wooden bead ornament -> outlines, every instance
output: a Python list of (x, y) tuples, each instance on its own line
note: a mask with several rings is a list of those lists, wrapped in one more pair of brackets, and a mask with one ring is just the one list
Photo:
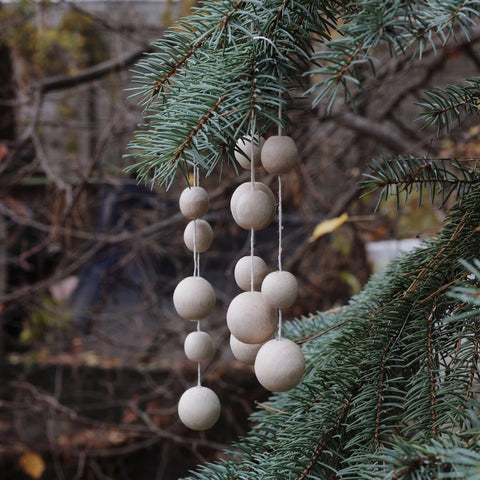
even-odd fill
[(261, 161), (263, 166), (267, 172), (278, 175), (289, 172), (297, 163), (298, 151), (294, 140), (288, 136), (277, 135), (269, 137), (264, 144), (261, 151)]
[[(244, 182), (237, 187), (233, 193), (231, 198), (230, 205), (230, 209), (235, 222), (238, 224), (237, 209), (237, 204), (239, 199), (244, 193), (252, 190), (252, 182)], [(275, 205), (276, 200), (275, 196), (272, 191), (268, 186), (261, 182), (254, 181), (254, 190), (260, 190), (266, 193), (270, 198), (273, 205)], [(272, 216), (270, 221), (273, 221), (275, 214), (274, 208), (272, 211)]]
[(178, 284), (173, 293), (173, 303), (178, 314), (183, 318), (191, 321), (204, 319), (211, 314), (214, 308), (216, 300), (215, 291), (208, 281), (201, 277), (190, 276), (184, 279)]
[(261, 385), (268, 390), (274, 392), (285, 392), (295, 387), (302, 379), (305, 367), (305, 359), (302, 351), (298, 345), (292, 341), (284, 338), (270, 340), (261, 347), (257, 354), (254, 367), (256, 376)]
[(212, 228), (208, 222), (202, 219), (195, 219), (188, 223), (184, 231), (184, 242), (188, 249), (193, 252), (202, 253), (208, 250), (212, 244), (214, 235)]
[(211, 284), (200, 276), (200, 253), (205, 252), (210, 247), (213, 240), (213, 231), (209, 223), (200, 218), (208, 211), (209, 201), (207, 192), (198, 185), (198, 168), (194, 166), (193, 175), (193, 186), (186, 189), (182, 192), (179, 201), (180, 210), (185, 217), (192, 219), (187, 225), (184, 231), (184, 242), (188, 249), (193, 252), (193, 275), (182, 280), (175, 289), (173, 295), (173, 303), (178, 314), (186, 320), (197, 321), (197, 331), (189, 333), (184, 342), (184, 349), (186, 357), (190, 360), (197, 362), (197, 386), (189, 389), (183, 394), (178, 403), (178, 414), (181, 420), (189, 429), (202, 431), (211, 428), (219, 418), (220, 412), (220, 403), (218, 397), (212, 390), (201, 385), (201, 362), (210, 359), (213, 353), (213, 345), (210, 335), (200, 330), (200, 321), (212, 313), (216, 300), (215, 292)]
[(264, 260), (258, 256), (248, 256), (244, 256), (238, 260), (235, 266), (234, 273), (234, 277), (237, 284), (242, 290), (247, 291), (251, 290), (252, 271), (252, 260), (253, 262), (253, 290), (258, 291), (260, 290), (263, 281), (268, 272), (268, 268)]
[(206, 430), (212, 427), (217, 421), (220, 415), (221, 408), (218, 396), (209, 388), (202, 386), (195, 386), (185, 391), (181, 397), (178, 404), (178, 414), (182, 422), (189, 428), (193, 430), (200, 431)]
[(298, 283), (294, 275), (287, 271), (275, 271), (268, 274), (263, 280), (261, 288), (261, 292), (265, 300), (271, 307), (279, 309), (284, 309), (293, 305), (297, 297), (298, 291)]
[(269, 339), (275, 331), (277, 324), (277, 319), (273, 309), (266, 303), (261, 293), (253, 291), (248, 291), (237, 295), (231, 302), (227, 311), (226, 318), (227, 324), (230, 331), (237, 339), (244, 343), (250, 344), (261, 343)]
[(253, 152), (252, 151), (252, 144), (251, 139), (252, 137), (247, 135), (241, 138), (237, 141), (234, 156), (238, 163), (245, 169), (249, 170), (251, 167), (251, 163), (252, 153), (253, 153), (253, 166), (256, 167), (261, 167), (261, 150), (265, 139), (262, 137), (260, 137), (260, 141), (258, 135), (254, 136), (253, 148)]
[(240, 341), (234, 336), (230, 334), (230, 346), (233, 356), (239, 361), (248, 365), (254, 365), (256, 356), (263, 343), (255, 344), (248, 344)]
[(212, 357), (213, 353), (213, 343), (211, 338), (209, 334), (203, 331), (197, 331), (199, 330), (189, 333), (184, 342), (184, 348), (185, 354), (188, 359), (196, 362), (200, 362), (208, 360)]
[(181, 194), (179, 200), (179, 207), (181, 212), (186, 218), (193, 219), (197, 219), (203, 216), (207, 213), (209, 205), (209, 197), (207, 192), (204, 188), (197, 186), (193, 186), (185, 189)]
[(243, 193), (238, 199), (236, 203), (236, 223), (243, 228), (249, 230), (260, 230), (265, 228), (270, 224), (275, 212), (275, 206), (271, 199), (266, 193), (261, 190), (251, 190)]

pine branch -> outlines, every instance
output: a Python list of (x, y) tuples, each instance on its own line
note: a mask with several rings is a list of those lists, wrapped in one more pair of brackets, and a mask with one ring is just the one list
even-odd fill
[(466, 79), (466, 85), (451, 85), (445, 88), (438, 88), (430, 92), (426, 92), (424, 98), (418, 104), (424, 111), (419, 115), (425, 122), (423, 128), (436, 124), (439, 131), (442, 126), (449, 130), (452, 123), (456, 120), (459, 124), (464, 117), (469, 117), (479, 114), (480, 90), (480, 78)]
[(308, 74), (320, 76), (320, 80), (313, 85), (308, 92), (315, 95), (313, 104), (317, 106), (322, 100), (327, 100), (327, 112), (331, 109), (341, 86), (347, 99), (352, 99), (351, 88), (361, 86), (362, 72), (365, 66), (373, 67), (375, 61), (372, 52), (380, 45), (386, 45), (395, 54), (402, 53), (413, 47), (417, 49), (417, 54), (420, 58), (426, 46), (430, 45), (435, 49), (435, 38), (444, 44), (454, 35), (456, 25), (468, 39), (480, 11), (480, 0), (454, 0), (427, 2), (404, 2), (400, 0), (385, 2), (381, 0), (362, 0), (356, 2), (352, 8), (343, 15), (344, 23), (337, 29), (339, 37), (326, 42), (325, 46), (314, 55), (313, 60), (321, 65), (319, 69), (314, 69)]
[(412, 191), (418, 192), (419, 196), (418, 204), (422, 203), (425, 189), (428, 189), (430, 199), (433, 203), (436, 197), (440, 195), (440, 205), (443, 206), (453, 194), (458, 199), (467, 193), (472, 187), (480, 182), (477, 169), (477, 159), (465, 160), (435, 159), (419, 158), (412, 156), (400, 156), (383, 159), (383, 163), (375, 162), (371, 168), (371, 173), (366, 174), (367, 180), (361, 182), (361, 186), (365, 191), (365, 195), (379, 191), (379, 199), (377, 208), (382, 200), (387, 200), (391, 195), (395, 196), (399, 207), (401, 194), (407, 200)]

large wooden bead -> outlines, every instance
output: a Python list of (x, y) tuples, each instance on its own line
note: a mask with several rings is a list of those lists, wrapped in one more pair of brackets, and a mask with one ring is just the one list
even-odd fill
[[(230, 205), (231, 212), (235, 222), (238, 224), (238, 219), (236, 211), (237, 207), (237, 203), (239, 199), (244, 193), (252, 190), (251, 182), (244, 182), (237, 187), (233, 193), (231, 198)], [(254, 182), (254, 190), (260, 190), (266, 193), (270, 198), (273, 204), (275, 205), (276, 200), (275, 196), (272, 191), (268, 186), (261, 182)], [(271, 222), (275, 215), (275, 208), (272, 212)]]
[[(245, 169), (250, 169), (251, 167), (252, 147), (251, 136), (246, 136), (241, 138), (237, 141), (235, 150), (234, 154), (235, 158), (240, 165)], [(253, 155), (253, 163), (255, 168), (261, 166), (261, 149), (265, 140), (263, 137), (258, 138), (258, 136), (254, 136)]]
[(206, 430), (212, 427), (217, 421), (220, 415), (221, 408), (219, 399), (215, 393), (209, 388), (201, 386), (195, 386), (184, 392), (179, 401), (178, 406), (178, 414), (184, 425), (193, 430), (200, 431)]
[(256, 356), (258, 351), (262, 345), (262, 343), (256, 344), (247, 344), (238, 340), (237, 338), (230, 334), (230, 346), (233, 356), (239, 361), (248, 365), (254, 365)]
[(179, 200), (179, 207), (182, 214), (186, 217), (192, 219), (196, 219), (205, 215), (208, 210), (209, 204), (209, 197), (207, 191), (201, 187), (189, 187), (182, 191)]
[(275, 271), (268, 274), (263, 280), (261, 288), (261, 292), (268, 304), (273, 308), (284, 309), (293, 305), (297, 297), (298, 291), (298, 283), (294, 275), (287, 271)]
[[(244, 256), (238, 260), (235, 266), (234, 273), (234, 277), (237, 284), (242, 290), (247, 291), (251, 290), (251, 278), (252, 260), (251, 256)], [(263, 280), (268, 272), (268, 266), (262, 258), (257, 256), (253, 256), (253, 290), (260, 291)]]
[(178, 314), (183, 318), (187, 320), (201, 320), (211, 314), (215, 305), (216, 298), (214, 289), (208, 281), (201, 277), (195, 277), (191, 276), (184, 279), (178, 284), (173, 293), (173, 303)]
[(270, 224), (275, 212), (275, 205), (267, 194), (260, 190), (251, 190), (243, 193), (238, 200), (236, 206), (236, 223), (243, 228), (248, 230), (252, 229), (257, 230), (264, 229)]
[(242, 342), (250, 344), (261, 343), (269, 339), (274, 332), (277, 324), (277, 318), (274, 311), (265, 301), (261, 293), (253, 291), (238, 294), (231, 302), (227, 311), (226, 318), (227, 324), (230, 331), (236, 338)]
[(302, 379), (305, 367), (305, 359), (302, 351), (298, 345), (289, 339), (273, 339), (262, 345), (257, 354), (254, 367), (256, 376), (261, 385), (268, 390), (275, 392), (282, 392), (290, 390), (298, 384)]
[(210, 247), (213, 241), (214, 236), (212, 228), (208, 222), (202, 219), (197, 219), (189, 222), (184, 231), (184, 243), (190, 251), (194, 251), (194, 247), (196, 244), (196, 252), (201, 253), (207, 251)]
[(213, 351), (213, 343), (211, 338), (209, 334), (203, 331), (195, 331), (188, 334), (184, 342), (184, 348), (185, 354), (188, 359), (196, 362), (200, 362), (208, 360), (212, 357)]
[(266, 171), (270, 173), (279, 175), (290, 171), (296, 164), (298, 156), (298, 151), (294, 140), (288, 136), (271, 136), (264, 143), (261, 153), (261, 161)]

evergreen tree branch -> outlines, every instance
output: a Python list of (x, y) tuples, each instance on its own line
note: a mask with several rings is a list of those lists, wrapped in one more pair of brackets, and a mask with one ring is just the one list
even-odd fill
[(461, 119), (465, 116), (479, 115), (480, 89), (480, 78), (473, 78), (466, 81), (466, 85), (450, 85), (445, 88), (438, 88), (432, 91), (425, 93), (425, 97), (417, 104), (424, 109), (420, 116), (424, 121), (424, 128), (436, 124), (439, 131), (442, 126), (448, 130), (455, 119), (460, 123)]

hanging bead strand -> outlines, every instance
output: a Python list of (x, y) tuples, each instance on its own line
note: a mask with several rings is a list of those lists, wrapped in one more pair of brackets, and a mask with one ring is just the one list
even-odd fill
[(193, 276), (185, 278), (177, 286), (173, 295), (174, 306), (178, 314), (185, 319), (196, 322), (196, 330), (187, 335), (184, 344), (184, 351), (188, 359), (197, 362), (197, 385), (188, 389), (181, 397), (178, 404), (178, 413), (181, 420), (188, 428), (200, 431), (210, 429), (217, 421), (220, 414), (220, 401), (214, 391), (201, 385), (201, 362), (210, 359), (213, 353), (213, 343), (209, 334), (201, 330), (201, 321), (212, 313), (216, 299), (214, 290), (210, 283), (200, 276), (200, 253), (209, 249), (213, 239), (213, 231), (209, 223), (200, 218), (207, 212), (209, 204), (208, 194), (199, 184), (199, 177), (198, 168), (194, 166), (193, 175), (193, 186), (186, 188), (182, 193), (179, 200), (180, 210), (184, 216), (191, 219), (184, 231), (184, 243), (193, 254)]

